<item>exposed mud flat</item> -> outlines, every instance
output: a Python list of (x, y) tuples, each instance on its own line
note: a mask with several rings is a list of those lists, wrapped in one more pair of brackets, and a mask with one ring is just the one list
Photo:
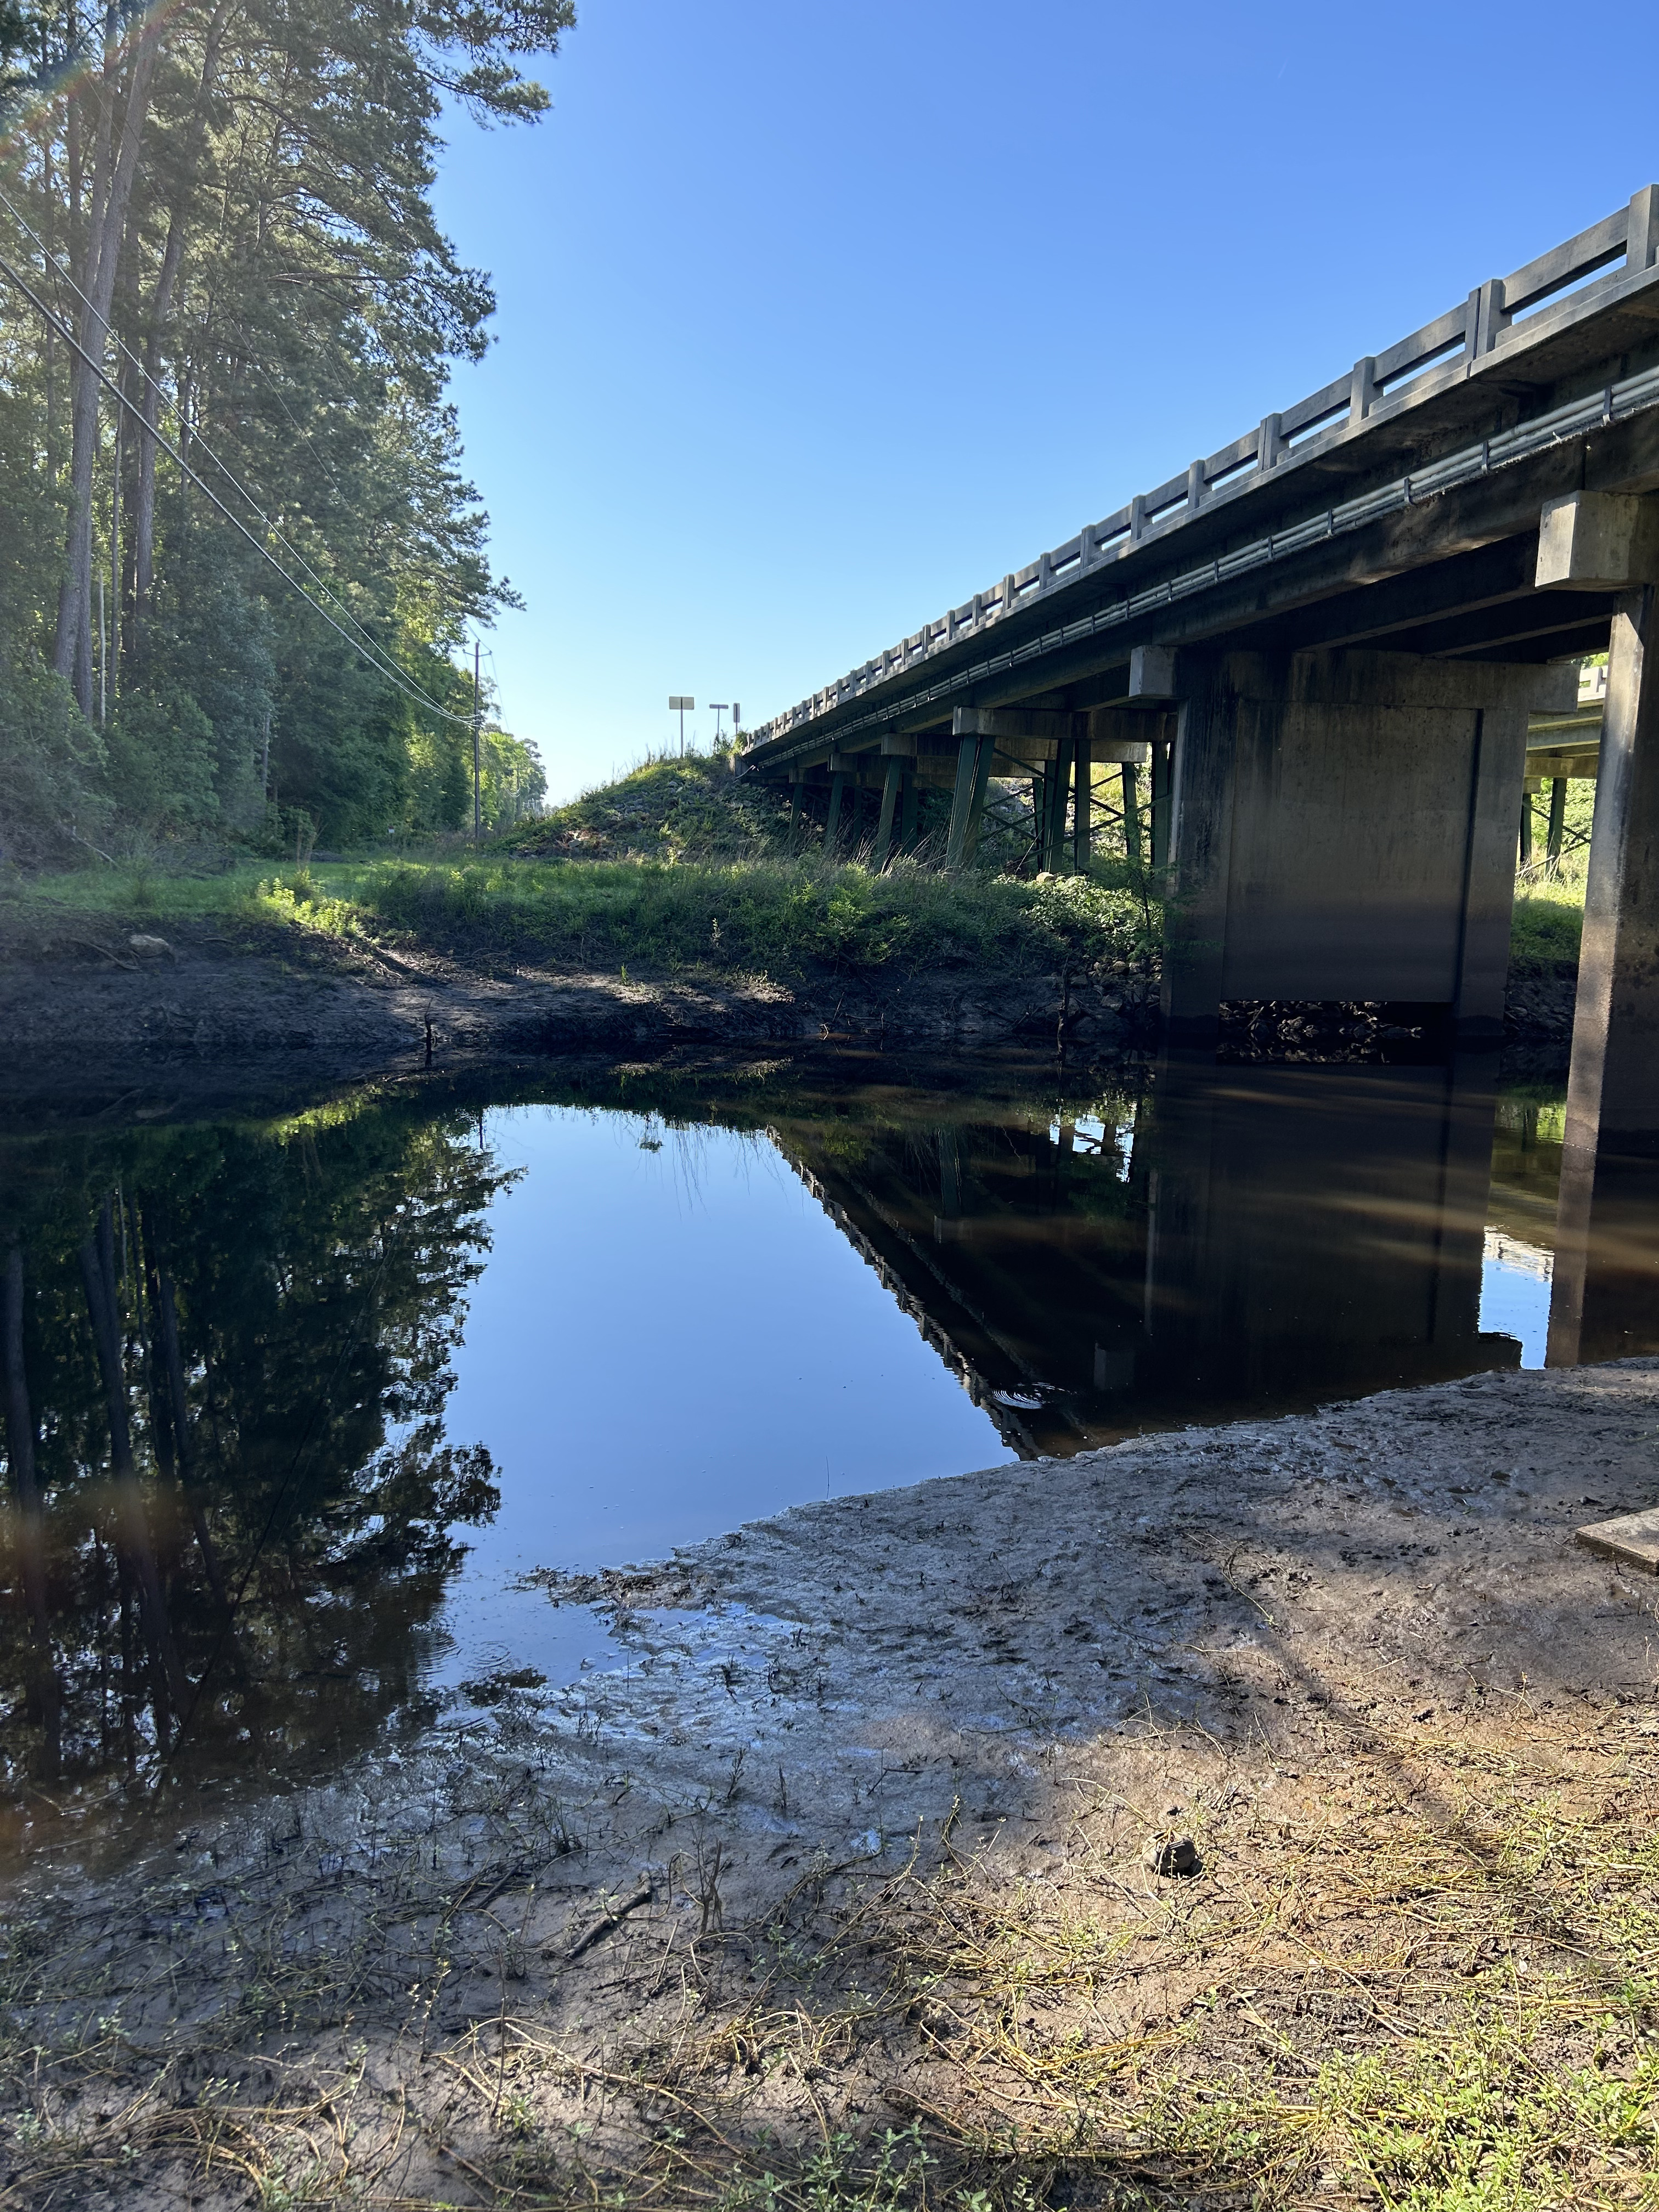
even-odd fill
[[(931, 1051), (1011, 1045), (1106, 1049), (1155, 1042), (1159, 1025), (1157, 963), (1122, 963), (1094, 975), (943, 969), (872, 976), (825, 970), (786, 983), (763, 977), (630, 978), (612, 970), (483, 973), (433, 952), (401, 951), (275, 925), (168, 923), (163, 938), (144, 921), (98, 918), (80, 928), (0, 944), (0, 1036), (14, 1069), (46, 1091), (137, 1064), (237, 1069), (243, 1088), (258, 1087), (263, 1071), (303, 1063), (325, 1079), (434, 1063), (447, 1066), (543, 1052), (672, 1050), (690, 1046), (844, 1042)], [(1424, 1033), (1383, 1007), (1249, 1006), (1231, 1008), (1223, 1038), (1231, 1057), (1310, 1059), (1384, 1057)], [(1515, 977), (1505, 1001), (1505, 1034), (1516, 1046), (1561, 1048), (1571, 1040), (1576, 975)]]
[[(1366, 1948), (1421, 1915), (1444, 1870), (1381, 1894), (1374, 1870), (1390, 1850), (1449, 1851), (1465, 1891), (1482, 1878), (1482, 1827), (1519, 1790), (1589, 1794), (1619, 1835), (1647, 1833), (1659, 1784), (1659, 1586), (1576, 1545), (1577, 1525), (1655, 1502), (1659, 1361), (1559, 1372), (1495, 1374), (1291, 1417), (1170, 1435), (799, 1508), (647, 1566), (547, 1581), (550, 1601), (600, 1606), (626, 1658), (568, 1690), (498, 1688), (427, 1736), (329, 1782), (172, 1827), (117, 1872), (54, 1840), (13, 1894), (9, 1996), (15, 2106), (33, 2115), (9, 2155), (40, 2195), (72, 2173), (78, 2203), (140, 2180), (150, 2203), (244, 2203), (310, 2145), (319, 2185), (369, 2185), (392, 2202), (489, 2203), (498, 2187), (645, 2189), (639, 2174), (764, 2168), (803, 2145), (925, 2121), (959, 2144), (1029, 2111), (1036, 2046), (1109, 2054), (1152, 2036), (1225, 2081), (1381, 2043), (1465, 2000), (1472, 1973), (1528, 1973), (1576, 1939), (1555, 1904), (1534, 1925), (1496, 1850), (1474, 1925), (1401, 1979)], [(985, 2041), (929, 1912), (1024, 1932), (1042, 1956), (1054, 2021), (1004, 2007)], [(1243, 1897), (1300, 1890), (1294, 1925), (1246, 1923)], [(1165, 1881), (1147, 1857), (1180, 1833), (1194, 1839), (1197, 1872)]]
[(1156, 1027), (1157, 982), (1148, 969), (1081, 979), (1057, 974), (938, 970), (873, 979), (824, 970), (789, 985), (763, 978), (629, 979), (617, 972), (516, 970), (484, 975), (433, 953), (408, 953), (273, 925), (240, 924), (222, 930), (195, 924), (115, 923), (100, 917), (77, 933), (0, 946), (0, 1037), (9, 1055), (40, 1075), (159, 1059), (253, 1063), (307, 1056), (321, 1070), (348, 1074), (423, 1060), (428, 1045), (438, 1060), (555, 1050), (670, 1048), (684, 1043), (874, 1040), (896, 1047), (980, 1046), (1012, 1040), (1109, 1043), (1133, 1040)]

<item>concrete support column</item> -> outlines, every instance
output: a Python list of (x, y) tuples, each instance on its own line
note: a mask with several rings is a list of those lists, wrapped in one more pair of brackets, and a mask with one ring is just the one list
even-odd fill
[(902, 757), (895, 756), (886, 759), (877, 832), (872, 864), (878, 872), (885, 867), (890, 849), (893, 824), (906, 763)]
[(1446, 1007), (1465, 1040), (1500, 1036), (1528, 711), (1564, 708), (1576, 693), (1575, 670), (1443, 661), (1367, 650), (1183, 657), (1174, 774), (1172, 875), (1164, 1007), (1172, 1042), (1212, 1044), (1221, 1005), (1229, 1000), (1383, 1000)]
[(1074, 755), (1074, 739), (1068, 734), (1059, 738), (1056, 757), (1048, 775), (1046, 787), (1047, 806), (1041, 858), (1041, 867), (1050, 872), (1059, 872), (1063, 868), (1066, 823)]
[(1132, 865), (1139, 866), (1141, 855), (1138, 781), (1139, 768), (1133, 762), (1125, 762), (1121, 768), (1121, 780), (1124, 836), (1126, 856)]
[(963, 865), (968, 843), (969, 822), (971, 812), (980, 742), (976, 735), (960, 738), (952, 807), (947, 835), (945, 866), (952, 870)]
[(1076, 744), (1073, 797), (1074, 866), (1079, 873), (1088, 873), (1091, 854), (1092, 747), (1087, 733), (1079, 737)]
[(1179, 708), (1171, 769), (1170, 851), (1176, 860), (1174, 897), (1166, 912), (1162, 1006), (1167, 1038), (1172, 1045), (1201, 1047), (1214, 1043), (1223, 996), (1234, 808), (1231, 699), (1218, 659), (1194, 654), (1183, 660), (1182, 678), (1187, 695)]
[(975, 856), (994, 750), (994, 738), (973, 733), (960, 738), (957, 775), (945, 865), (952, 869), (970, 864)]
[(1565, 777), (1556, 777), (1552, 781), (1547, 842), (1547, 861), (1552, 868), (1559, 866), (1562, 851), (1568, 781)]
[[(1540, 588), (1615, 593), (1587, 884), (1567, 1106), (1562, 1204), (1564, 1226), (1577, 1205), (1589, 1216), (1597, 1151), (1648, 1152), (1659, 1144), (1659, 495), (1637, 497), (1579, 492), (1549, 501), (1540, 517), (1536, 580)], [(1552, 1358), (1558, 1334), (1553, 1299)]]
[(1172, 746), (1171, 741), (1160, 738), (1152, 740), (1150, 769), (1150, 797), (1151, 860), (1153, 868), (1162, 870), (1168, 866), (1170, 853)]
[(1591, 1153), (1608, 1139), (1659, 1136), (1659, 589), (1650, 584), (1621, 597), (1613, 617), (1586, 894), (1565, 1130), (1566, 1148)]
[(836, 770), (831, 775), (823, 848), (825, 857), (832, 856), (836, 849), (847, 778), (844, 771)]

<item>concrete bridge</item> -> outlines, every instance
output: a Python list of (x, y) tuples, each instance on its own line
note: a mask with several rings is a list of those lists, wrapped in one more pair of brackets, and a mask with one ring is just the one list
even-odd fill
[[(913, 835), (919, 787), (952, 791), (946, 865), (971, 858), (993, 775), (1033, 776), (1041, 860), (1087, 864), (1095, 763), (1151, 762), (1152, 853), (1170, 893), (1163, 1010), (1172, 1043), (1210, 1045), (1225, 1001), (1366, 1000), (1441, 1009), (1463, 1042), (1499, 1035), (1522, 799), (1528, 782), (1598, 771), (1568, 1121), (1569, 1147), (1659, 1128), (1659, 669), (1646, 661), (1659, 614), (1659, 187), (1646, 186), (1609, 217), (1507, 276), (1481, 283), (1443, 313), (929, 623), (751, 734), (742, 769), (793, 785), (797, 809), (822, 806), (832, 841), (849, 791), (878, 789), (878, 862)], [(1609, 649), (1606, 701), (1581, 712), (1577, 662)]]

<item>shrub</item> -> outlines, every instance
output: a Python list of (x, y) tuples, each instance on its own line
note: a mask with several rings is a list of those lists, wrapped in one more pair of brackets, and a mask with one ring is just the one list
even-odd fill
[(106, 757), (98, 734), (79, 713), (69, 685), (30, 659), (0, 662), (0, 858), (27, 866), (71, 860), (88, 844), (101, 842), (108, 808), (100, 787)]

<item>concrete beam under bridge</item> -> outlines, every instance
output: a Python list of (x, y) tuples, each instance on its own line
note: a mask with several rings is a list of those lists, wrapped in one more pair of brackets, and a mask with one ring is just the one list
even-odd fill
[(1447, 1006), (1462, 1037), (1500, 1036), (1513, 890), (1515, 824), (1521, 810), (1528, 713), (1565, 709), (1576, 700), (1576, 669), (1463, 663), (1366, 651), (1182, 655), (1175, 767), (1172, 897), (1165, 959), (1164, 1011), (1173, 1042), (1212, 1043), (1224, 1000), (1394, 1000)]

